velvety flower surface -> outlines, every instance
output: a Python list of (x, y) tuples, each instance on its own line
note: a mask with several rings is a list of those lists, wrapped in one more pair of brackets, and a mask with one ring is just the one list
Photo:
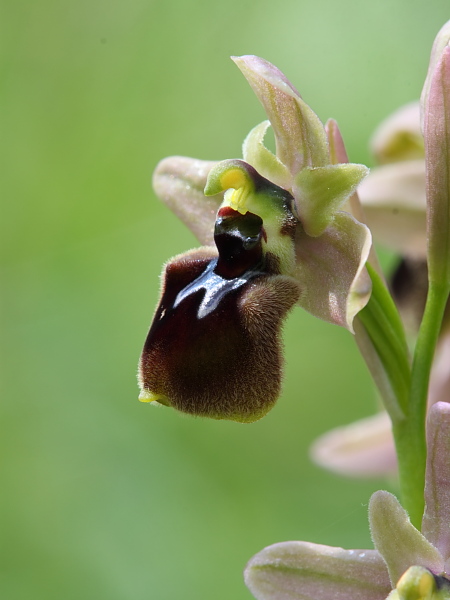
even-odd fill
[(391, 593), (390, 598), (413, 599), (450, 599), (449, 577), (450, 573), (450, 404), (438, 403), (430, 410), (427, 427), (427, 439), (428, 453), (425, 496), (426, 506), (421, 533), (412, 525), (406, 512), (395, 497), (388, 492), (379, 491), (372, 496), (369, 506), (369, 520), (375, 550), (347, 550), (302, 542), (284, 542), (267, 547), (250, 560), (245, 571), (245, 580), (250, 590), (258, 600), (334, 600), (343, 598), (383, 600)]

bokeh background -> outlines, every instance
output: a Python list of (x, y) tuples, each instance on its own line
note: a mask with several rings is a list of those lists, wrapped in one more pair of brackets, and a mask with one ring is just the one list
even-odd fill
[(305, 1), (231, 0), (215, 3), (203, 0), (3, 0), (0, 17), (1, 71), (2, 329), (1, 470), (1, 527), (0, 598), (7, 600), (103, 600), (250, 599), (241, 577), (246, 560), (267, 544), (296, 538), (350, 547), (368, 547), (367, 502), (372, 491), (381, 487), (396, 490), (393, 482), (344, 480), (317, 468), (307, 459), (310, 442), (327, 429), (373, 413), (376, 405), (372, 384), (349, 332), (319, 322), (297, 309), (285, 326), (286, 372), (283, 394), (276, 408), (263, 420), (250, 426), (188, 418), (168, 409), (155, 409), (137, 402), (136, 364), (157, 299), (160, 265), (171, 256), (196, 245), (194, 238), (153, 195), (150, 176), (159, 159), (173, 153), (212, 159), (239, 157), (242, 139), (265, 115), (229, 55), (252, 53), (268, 59), (284, 71), (323, 120), (333, 116), (340, 123), (352, 161), (371, 163), (367, 142), (376, 124), (397, 107), (420, 96), (433, 37), (450, 15), (449, 0)]

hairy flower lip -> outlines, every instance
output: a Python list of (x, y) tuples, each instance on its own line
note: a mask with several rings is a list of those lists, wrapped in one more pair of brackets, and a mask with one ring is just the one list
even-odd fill
[(141, 400), (160, 401), (186, 413), (241, 422), (252, 422), (261, 418), (272, 408), (280, 393), (282, 369), (282, 356), (279, 336), (283, 319), (298, 299), (300, 292), (298, 283), (286, 273), (282, 252), (294, 253), (294, 236), (282, 231), (286, 221), (294, 219), (287, 206), (290, 194), (265, 180), (251, 167), (242, 161), (231, 160), (216, 164), (209, 173), (209, 192), (215, 194), (233, 185), (241, 194), (235, 203), (225, 195), (215, 221), (215, 240), (218, 252), (206, 247), (180, 255), (169, 261), (163, 272), (161, 299), (145, 343), (140, 363)]
[(204, 248), (176, 257), (169, 263), (163, 276), (164, 286), (161, 301), (145, 344), (140, 363), (141, 390), (169, 400), (169, 405), (185, 413), (217, 419), (227, 419), (245, 423), (259, 420), (272, 408), (280, 393), (282, 358), (279, 336), (282, 320), (298, 299), (299, 291), (297, 283), (291, 278), (280, 275), (257, 274), (238, 287), (229, 291), (214, 310), (197, 316), (199, 296), (195, 291), (171, 309), (183, 283), (177, 280), (185, 278), (185, 270), (195, 268), (195, 273), (189, 279), (200, 275), (215, 256), (210, 249)]

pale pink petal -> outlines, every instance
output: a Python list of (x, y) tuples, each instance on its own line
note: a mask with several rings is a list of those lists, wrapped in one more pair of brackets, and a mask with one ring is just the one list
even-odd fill
[(295, 88), (279, 69), (267, 61), (256, 56), (231, 57), (248, 81), (264, 108), (274, 130), (277, 156), (294, 177), (304, 166), (324, 166), (329, 163), (328, 146), (323, 126), (317, 116), (303, 100)]
[(432, 406), (429, 412), (427, 424), (427, 459), (425, 497), (426, 507), (422, 523), (422, 530), (427, 539), (438, 548), (447, 564), (447, 568), (450, 568), (450, 431), (450, 403), (439, 402)]
[(391, 589), (388, 575), (384, 562), (375, 550), (348, 550), (304, 542), (286, 542), (272, 545), (264, 549), (250, 560), (244, 572), (245, 582), (257, 600), (384, 600)]
[(371, 281), (364, 266), (371, 246), (371, 236), (367, 227), (359, 223), (348, 213), (340, 212), (335, 215), (334, 221), (319, 238), (308, 237), (299, 225), (297, 229), (296, 242), (296, 253), (297, 263), (295, 275), (300, 284), (301, 294), (298, 304), (306, 310), (322, 320), (343, 326), (353, 332), (353, 318), (368, 302), (371, 290)]
[(324, 434), (315, 441), (311, 448), (311, 458), (319, 465), (342, 475), (353, 477), (377, 477), (392, 474), (397, 470), (397, 462), (391, 427), (391, 422), (387, 413), (383, 411), (375, 416), (360, 420), (349, 425), (334, 429)]
[(153, 186), (156, 194), (194, 234), (203, 245), (214, 245), (213, 233), (216, 214), (224, 195), (220, 194), (206, 198), (204, 194), (204, 189), (209, 171), (217, 163), (213, 161), (206, 161), (180, 156), (173, 156), (164, 159), (158, 164), (153, 176)]

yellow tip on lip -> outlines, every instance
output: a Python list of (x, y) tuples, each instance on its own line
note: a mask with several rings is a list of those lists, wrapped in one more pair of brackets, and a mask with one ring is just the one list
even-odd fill
[(166, 406), (170, 406), (170, 403), (167, 397), (163, 395), (153, 393), (147, 390), (142, 390), (140, 393), (138, 398), (140, 402), (149, 403), (154, 402)]
[(139, 394), (139, 398), (138, 398), (140, 402), (149, 403), (154, 401), (158, 401), (159, 397), (157, 394), (153, 394), (153, 393), (146, 390), (144, 390)]

